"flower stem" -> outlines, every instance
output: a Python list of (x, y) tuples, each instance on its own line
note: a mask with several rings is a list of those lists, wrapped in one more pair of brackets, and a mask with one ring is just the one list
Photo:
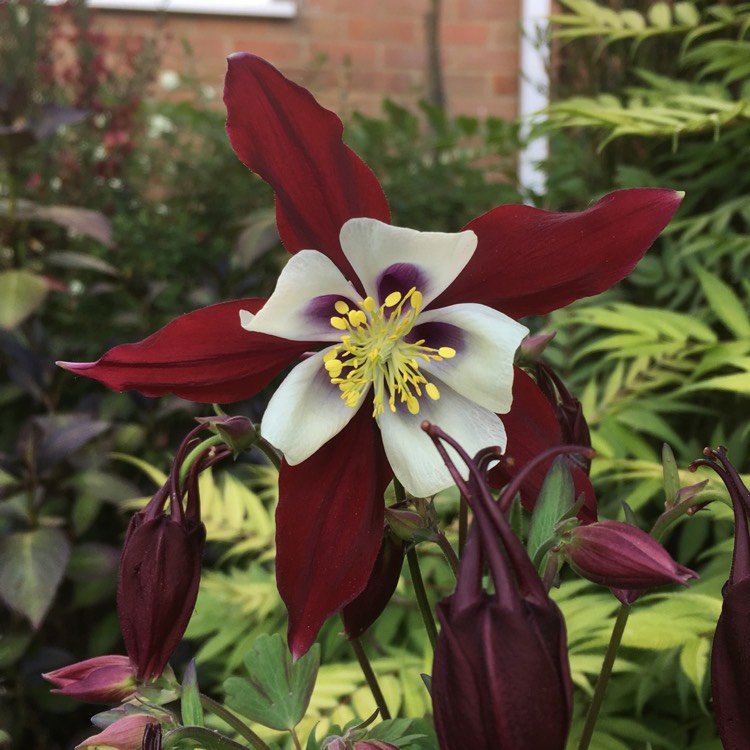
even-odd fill
[(279, 470), (281, 465), (281, 458), (278, 452), (266, 441), (262, 437), (258, 437), (254, 445), (261, 450), (277, 470)]
[(209, 697), (201, 693), (200, 696), (200, 702), (203, 708), (213, 713), (236, 731), (243, 737), (249, 741), (255, 750), (270, 750), (269, 746), (242, 721), (222, 705)]
[(437, 629), (431, 608), (428, 599), (420, 569), (416, 547), (412, 546), (408, 550), (406, 555), (418, 605), (431, 645), (434, 651), (437, 638)]
[(183, 487), (188, 474), (193, 464), (202, 456), (204, 452), (213, 447), (224, 444), (223, 438), (217, 434), (201, 442), (191, 450), (184, 459), (180, 466), (179, 487)]
[(626, 604), (622, 604), (617, 615), (602, 666), (587, 713), (582, 734), (579, 741), (578, 750), (587, 750), (592, 737), (607, 686), (630, 612), (631, 606)]
[(458, 546), (458, 557), (462, 556), (468, 533), (468, 512), (469, 506), (462, 494), (460, 499), (459, 512)]
[(162, 742), (162, 747), (166, 750), (171, 750), (177, 747), (181, 740), (187, 739), (200, 742), (200, 745), (208, 750), (246, 750), (246, 746), (236, 742), (214, 730), (202, 727), (188, 727), (182, 726), (167, 732), (164, 736)]
[(382, 720), (389, 720), (391, 716), (376, 676), (362, 644), (359, 638), (351, 638), (349, 641), (354, 651), (381, 716)]
[(296, 750), (302, 750), (302, 746), (298, 736), (294, 728), (291, 728), (289, 731), (294, 744)]
[(440, 528), (434, 528), (434, 537), (435, 543), (439, 546), (451, 568), (452, 572), (456, 578), (458, 576), (459, 560), (453, 547)]

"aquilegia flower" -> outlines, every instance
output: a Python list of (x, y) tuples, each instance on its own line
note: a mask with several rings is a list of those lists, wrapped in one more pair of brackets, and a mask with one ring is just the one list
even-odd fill
[[(342, 141), (342, 122), (263, 59), (241, 53), (230, 58), (225, 90), (228, 137), (241, 160), (274, 188), (279, 235), (293, 257), (270, 301), (251, 299), (219, 304), (182, 316), (140, 343), (118, 346), (93, 363), (64, 364), (67, 368), (119, 390), (134, 389), (152, 397), (170, 393), (193, 401), (226, 403), (253, 396), (290, 364), (311, 352), (289, 375), (261, 424), (262, 433), (286, 453), (280, 472), (277, 518), (277, 583), (289, 613), (289, 646), (297, 657), (309, 649), (324, 619), (355, 598), (364, 589), (380, 546), (383, 527), (383, 492), (395, 472), (417, 494), (433, 492), (450, 481), (433, 457), (417, 426), (427, 416), (467, 441), (467, 446), (513, 443), (523, 452), (526, 435), (538, 443), (537, 421), (556, 416), (544, 397), (527, 410), (523, 397), (540, 393), (534, 384), (513, 395), (512, 355), (524, 328), (513, 321), (529, 314), (543, 314), (585, 296), (599, 293), (627, 275), (673, 215), (681, 197), (670, 190), (625, 190), (609, 195), (577, 215), (552, 213), (525, 206), (502, 206), (482, 215), (456, 235), (424, 234), (389, 226), (389, 205), (374, 174)], [(512, 433), (495, 413), (509, 410), (514, 424)]]

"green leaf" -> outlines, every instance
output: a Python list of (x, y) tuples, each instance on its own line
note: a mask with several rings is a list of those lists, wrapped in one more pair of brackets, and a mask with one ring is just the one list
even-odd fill
[(686, 641), (680, 653), (680, 665), (694, 688), (699, 701), (703, 704), (703, 687), (708, 670), (711, 647), (710, 638), (697, 637)]
[(203, 711), (200, 700), (200, 696), (195, 665), (195, 660), (192, 658), (185, 670), (182, 683), (181, 710), (183, 724), (195, 726), (204, 726), (204, 722)]
[(745, 338), (750, 337), (750, 321), (747, 314), (746, 307), (731, 288), (717, 276), (701, 268), (697, 273), (698, 277), (711, 309), (727, 328), (739, 338)]
[(36, 630), (40, 626), (62, 580), (71, 552), (71, 546), (65, 535), (58, 529), (40, 528), (32, 531), (16, 533), (0, 538), (0, 597), (9, 607), (25, 616)]
[(533, 512), (527, 546), (531, 560), (535, 560), (538, 552), (553, 535), (553, 530), (557, 524), (574, 503), (574, 485), (570, 471), (563, 457), (558, 457), (553, 463), (546, 476)]
[(49, 290), (49, 284), (43, 277), (21, 270), (13, 270), (0, 273), (0, 328), (8, 330), (14, 329), (41, 306)]
[(290, 731), (301, 721), (305, 714), (314, 687), (319, 665), (319, 645), (315, 644), (307, 654), (294, 663), (281, 636), (277, 633), (271, 636), (260, 635), (244, 659), (249, 678), (231, 677), (224, 682), (227, 706), (250, 719), (272, 729)]
[(671, 447), (665, 442), (662, 449), (662, 458), (664, 481), (664, 488), (667, 506), (669, 506), (673, 504), (680, 488), (680, 483), (679, 470)]

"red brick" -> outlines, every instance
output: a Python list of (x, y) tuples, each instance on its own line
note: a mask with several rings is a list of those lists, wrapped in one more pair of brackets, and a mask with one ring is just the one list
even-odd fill
[(489, 29), (487, 24), (472, 22), (445, 22), (441, 24), (441, 40), (444, 45), (479, 45), (486, 46), (489, 38)]
[(381, 58), (379, 45), (363, 42), (359, 43), (343, 42), (313, 42), (310, 48), (311, 55), (315, 56), (321, 54), (325, 55), (333, 64), (339, 64), (348, 59), (354, 65), (358, 67), (374, 68), (378, 66)]
[(422, 45), (386, 45), (384, 51), (384, 64), (386, 68), (393, 68), (404, 69), (404, 68), (425, 70), (427, 55), (426, 48)]
[(414, 43), (419, 39), (421, 30), (416, 22), (411, 20), (380, 20), (363, 17), (349, 19), (349, 34), (351, 40), (364, 40), (390, 42)]

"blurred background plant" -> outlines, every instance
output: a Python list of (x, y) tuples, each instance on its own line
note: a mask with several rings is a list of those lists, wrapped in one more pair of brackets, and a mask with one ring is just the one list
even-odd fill
[[(89, 712), (48, 691), (38, 674), (85, 657), (122, 650), (113, 606), (117, 555), (129, 511), (158, 484), (192, 417), (208, 411), (176, 399), (112, 394), (55, 369), (55, 359), (88, 360), (117, 343), (140, 339), (182, 312), (223, 299), (269, 294), (285, 257), (276, 235), (271, 193), (238, 162), (225, 136), (221, 106), (188, 72), (156, 81), (162, 39), (157, 35), (120, 44), (93, 32), (84, 3), (53, 6), (28, 0), (0, 4), (0, 408), (0, 747), (66, 749), (86, 735)], [(687, 191), (682, 212), (628, 280), (604, 296), (531, 322), (534, 331), (558, 331), (545, 355), (583, 402), (599, 457), (592, 464), (604, 516), (623, 517), (623, 500), (648, 529), (663, 505), (662, 442), (671, 443), (679, 466), (686, 466), (708, 444), (724, 443), (747, 472), (750, 381), (750, 285), (747, 280), (750, 160), (750, 42), (746, 38), (750, 5), (737, 3), (562, 0), (553, 24), (556, 63), (545, 131), (551, 143), (543, 208), (576, 210), (613, 188), (656, 185)], [(707, 660), (730, 549), (731, 512), (716, 503), (677, 528), (666, 542), (679, 561), (701, 570), (702, 580), (680, 597), (645, 596), (634, 611), (594, 747), (719, 749), (707, 699)], [(519, 123), (451, 116), (430, 103), (413, 112), (386, 100), (380, 118), (353, 113), (346, 122), (346, 140), (379, 175), (399, 225), (452, 231), (491, 206), (523, 199), (515, 177)], [(176, 667), (196, 654), (203, 691), (220, 695), (223, 681), (237, 672), (257, 636), (283, 629), (284, 613), (273, 582), (274, 471), (252, 456), (201, 478), (209, 545), (197, 611)], [(418, 674), (430, 671), (430, 655), (404, 575), (392, 604), (365, 637), (391, 711), (422, 717), (430, 708)], [(322, 633), (322, 663), (305, 730), (367, 717), (375, 707), (336, 621)], [(589, 584), (570, 584), (558, 596), (568, 624), (578, 707), (586, 702), (616, 610), (614, 598)], [(452, 576), (437, 548), (421, 550), (432, 601), (452, 588)], [(452, 534), (458, 499), (448, 494), (437, 499), (438, 514)], [(263, 413), (263, 397), (232, 408), (255, 419)], [(714, 497), (725, 498), (718, 483), (711, 484)], [(267, 741), (286, 742), (264, 729)]]

